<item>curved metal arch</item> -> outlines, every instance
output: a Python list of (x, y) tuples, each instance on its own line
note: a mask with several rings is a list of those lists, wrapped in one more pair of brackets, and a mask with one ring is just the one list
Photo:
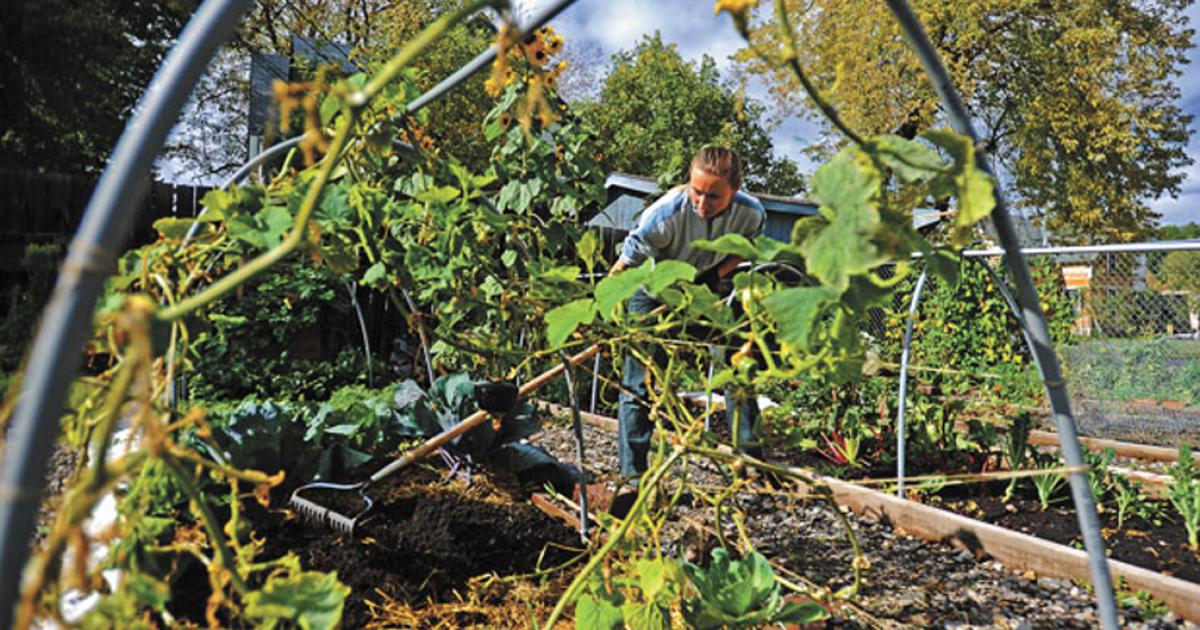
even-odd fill
[[(1007, 264), (1017, 289), (1022, 318), (1026, 325), (1031, 343), (1030, 348), (1041, 374), (1060, 437), (1060, 444), (1067, 464), (1078, 471), (1086, 468), (1063, 377), (1034, 284), (1011, 219), (1004, 193), (998, 186), (995, 191), (995, 206), (990, 216), (1007, 256)], [(971, 118), (937, 52), (925, 33), (924, 27), (906, 0), (887, 0), (888, 5), (926, 71), (955, 131), (971, 138), (976, 144), (976, 163), (981, 170), (994, 177), (986, 149), (979, 146)], [(1071, 472), (1069, 476), (1071, 491), (1089, 563), (1089, 569), (1097, 599), (1098, 615), (1104, 628), (1115, 630), (1119, 627), (1113, 590), (1095, 504), (1089, 486), (1086, 472)]]
[[(124, 236), (146, 191), (146, 177), (185, 101), (218, 46), (232, 33), (251, 4), (250, 0), (206, 0), (198, 9), (151, 82), (120, 139), (84, 213), (80, 227), (73, 238), (34, 342), (5, 446), (5, 455), (0, 473), (0, 629), (10, 627), (28, 554), (34, 516), (44, 488), (48, 455), (59, 431), (39, 426), (56, 422), (71, 378), (65, 378), (61, 367), (78, 362), (78, 350), (86, 337), (96, 299), (114, 264)], [(445, 93), (495, 57), (494, 47), (472, 61), (470, 73), (454, 75), (434, 88), (422, 106)], [(558, 0), (518, 28), (521, 34), (532, 32), (575, 1)]]
[(187, 97), (219, 45), (227, 39), (251, 4), (249, 0), (207, 0), (196, 12), (147, 89), (121, 137), (83, 215), (34, 340), (18, 403), (7, 438), (0, 478), (0, 628), (11, 625), (37, 509), (45, 485), (48, 456), (58, 434), (57, 424), (70, 380), (63, 366), (78, 366), (80, 348), (87, 337), (94, 305), (146, 190), (146, 177)]

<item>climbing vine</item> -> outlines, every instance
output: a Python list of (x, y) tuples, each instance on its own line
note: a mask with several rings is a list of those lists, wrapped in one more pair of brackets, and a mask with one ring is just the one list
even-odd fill
[[(993, 181), (976, 167), (971, 141), (950, 131), (931, 130), (912, 140), (887, 135), (863, 138), (846, 129), (849, 144), (814, 174), (810, 193), (821, 213), (797, 223), (789, 243), (727, 235), (702, 246), (755, 263), (787, 262), (804, 269), (812, 284), (797, 287), (765, 273), (735, 275), (733, 310), (683, 263), (663, 260), (595, 281), (604, 266), (596, 238), (581, 232), (582, 218), (604, 201), (596, 138), (555, 95), (561, 37), (546, 29), (520, 39), (513, 26), (500, 28), (496, 63), (487, 85), (497, 102), (480, 129), (494, 145), (491, 168), (474, 173), (425, 132), (427, 119), (404, 111), (416, 95), (410, 73), (422, 50), (455, 23), (491, 2), (479, 0), (439, 18), (387, 62), (339, 81), (329, 77), (277, 89), (283, 109), (296, 109), (305, 123), (302, 151), (263, 181), (211, 192), (201, 218), (158, 221), (159, 241), (124, 255), (101, 306), (89, 352), (98, 375), (81, 380), (64, 425), (72, 446), (89, 448), (34, 564), (23, 596), (20, 625), (27, 628), (36, 616), (57, 617), (61, 593), (70, 588), (96, 589), (101, 568), (121, 568), (123, 578), (90, 613), (89, 622), (125, 625), (164, 616), (172, 569), (184, 558), (199, 563), (211, 589), (204, 613), (209, 625), (296, 623), (304, 627), (336, 626), (347, 590), (334, 575), (305, 570), (294, 555), (264, 561), (264, 541), (251, 531), (244, 510), (255, 502), (268, 506), (285, 480), (282, 472), (239, 469), (213, 438), (216, 414), (203, 407), (171, 404), (179, 374), (205, 364), (193, 355), (231, 322), (223, 307), (274, 265), (319, 270), (374, 290), (393, 304), (416, 334), (429, 339), (437, 368), (511, 380), (558, 361), (560, 351), (599, 343), (612, 355), (662, 352), (668, 360), (651, 364), (651, 416), (662, 439), (629, 518), (607, 522), (607, 542), (595, 547), (544, 627), (550, 627), (572, 606), (581, 627), (634, 615), (668, 624), (676, 613), (696, 623), (758, 624), (819, 618), (822, 607), (784, 605), (781, 587), (833, 599), (852, 596), (868, 564), (846, 524), (855, 555), (855, 585), (832, 594), (802, 587), (776, 575), (754, 548), (730, 497), (767, 474), (806, 483), (813, 493), (826, 493), (807, 472), (731, 452), (702, 427), (711, 409), (697, 411), (673, 394), (679, 382), (700, 383), (710, 391), (731, 385), (744, 395), (795, 378), (819, 378), (842, 384), (860, 378), (866, 356), (858, 325), (872, 307), (889, 303), (910, 269), (903, 261), (887, 276), (881, 267), (921, 253), (934, 271), (949, 277), (957, 267), (954, 250), (972, 239), (972, 226), (993, 208)], [(707, 458), (726, 468), (733, 481), (723, 490), (689, 487), (710, 508), (718, 532), (731, 523), (738, 534), (706, 569), (665, 557), (659, 535), (688, 484), (687, 459)], [(116, 488), (122, 493), (106, 561), (92, 568), (85, 560), (93, 542), (81, 525), (103, 496)], [(912, 226), (912, 210), (926, 203), (949, 207), (951, 229), (946, 242), (930, 242)], [(696, 325), (723, 331), (731, 360), (709, 378), (690, 358), (713, 343)], [(643, 317), (627, 318), (624, 303), (641, 288), (667, 306)], [(744, 35), (751, 2), (720, 1), (716, 7), (732, 12)], [(754, 609), (721, 607), (727, 592), (742, 593)], [(57, 568), (67, 547), (84, 558), (62, 574)], [(134, 436), (117, 449), (110, 446), (121, 424)], [(772, 60), (803, 77), (803, 68), (787, 55)]]

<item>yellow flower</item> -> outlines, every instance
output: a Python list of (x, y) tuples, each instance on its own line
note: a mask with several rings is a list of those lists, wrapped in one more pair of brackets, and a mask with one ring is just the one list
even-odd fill
[(488, 78), (484, 83), (484, 87), (487, 94), (493, 97), (498, 97), (502, 89), (500, 85), (499, 86), (493, 78)]
[(757, 5), (757, 0), (717, 0), (714, 9), (714, 14), (718, 14), (723, 11), (727, 11), (736, 17), (741, 16), (750, 8)]

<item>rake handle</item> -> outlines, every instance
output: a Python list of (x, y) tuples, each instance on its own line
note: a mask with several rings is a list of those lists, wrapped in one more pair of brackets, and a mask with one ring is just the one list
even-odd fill
[[(371, 476), (368, 483), (374, 483), (411, 464), (424, 458), (437, 449), (472, 429), (487, 419), (490, 414), (484, 410), (479, 410), (458, 423), (426, 441), (418, 447), (414, 448), (379, 470)], [(565, 365), (559, 364), (524, 384), (519, 390), (519, 395), (522, 399), (533, 393), (560, 374), (565, 370)], [(574, 367), (594, 357), (600, 350), (599, 344), (594, 344), (569, 359), (570, 366)]]

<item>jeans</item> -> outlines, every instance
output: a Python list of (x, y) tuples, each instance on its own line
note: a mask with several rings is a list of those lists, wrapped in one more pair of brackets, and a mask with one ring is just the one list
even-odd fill
[[(646, 380), (647, 366), (630, 353), (626, 353), (622, 378), (622, 390), (619, 397), (618, 420), (619, 425), (618, 446), (618, 456), (621, 476), (630, 479), (636, 479), (647, 470), (647, 460), (654, 426), (649, 417), (649, 409), (640, 401), (649, 399)], [(730, 420), (731, 435), (735, 436), (735, 445), (741, 450), (755, 456), (761, 456), (761, 447), (753, 431), (758, 411), (756, 399), (748, 392), (739, 388), (730, 387), (725, 390), (726, 414)], [(658, 307), (658, 302), (640, 289), (627, 304), (628, 315), (648, 313)], [(660, 364), (664, 359), (661, 352), (656, 352), (653, 359)]]

